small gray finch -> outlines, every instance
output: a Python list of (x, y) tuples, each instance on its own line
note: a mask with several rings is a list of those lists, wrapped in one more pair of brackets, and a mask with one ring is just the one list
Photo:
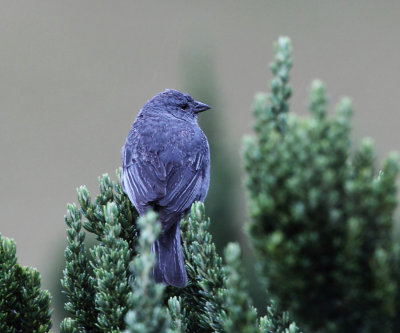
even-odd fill
[(155, 281), (178, 287), (184, 287), (187, 283), (187, 277), (181, 245), (180, 228), (180, 221), (188, 212), (193, 202), (205, 200), (209, 185), (210, 157), (208, 141), (205, 135), (198, 125), (197, 121), (198, 113), (210, 109), (208, 105), (196, 101), (190, 96), (175, 90), (168, 89), (149, 100), (141, 109), (128, 135), (122, 150), (122, 187), (141, 216), (151, 209), (157, 212), (162, 226), (162, 232), (159, 238), (154, 244), (152, 249), (156, 257), (156, 264), (153, 270)]

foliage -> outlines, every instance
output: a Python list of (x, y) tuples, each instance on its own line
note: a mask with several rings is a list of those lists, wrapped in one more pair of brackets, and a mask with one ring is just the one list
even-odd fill
[[(71, 317), (65, 318), (60, 327), (62, 332), (89, 332), (103, 331), (118, 332), (124, 330), (129, 332), (234, 332), (238, 330), (242, 332), (264, 332), (267, 327), (277, 327), (283, 331), (290, 326), (295, 329), (289, 332), (298, 332), (296, 326), (289, 321), (287, 315), (283, 315), (287, 320), (283, 320), (277, 310), (270, 308), (267, 318), (257, 319), (257, 312), (252, 306), (246, 289), (247, 283), (242, 276), (240, 254), (240, 247), (236, 244), (229, 244), (225, 252), (226, 266), (217, 252), (208, 229), (211, 221), (205, 216), (204, 204), (197, 202), (193, 204), (190, 214), (181, 222), (184, 254), (189, 280), (188, 286), (182, 289), (169, 287), (165, 294), (165, 286), (155, 283), (151, 275), (155, 260), (151, 247), (160, 231), (160, 226), (156, 221), (156, 214), (150, 211), (136, 220), (137, 214), (126, 196), (122, 191), (119, 178), (121, 172), (117, 171), (118, 180), (113, 183), (107, 175), (100, 178), (100, 194), (92, 203), (88, 190), (83, 186), (78, 189), (78, 197), (81, 207), (79, 211), (75, 205), (68, 205), (68, 211), (66, 216), (68, 244), (65, 254), (67, 261), (62, 282), (69, 301), (65, 305)], [(86, 251), (84, 242), (86, 233), (82, 228), (96, 234), (99, 243), (90, 251)]]
[(4, 238), (0, 233), (0, 332), (10, 333), (17, 332), (48, 332), (51, 327), (51, 322), (50, 318), (51, 314), (50, 306), (51, 296), (47, 290), (40, 290), (40, 277), (39, 273), (36, 269), (29, 267), (22, 267), (17, 263), (16, 252), (16, 245), (13, 239)]
[[(151, 272), (155, 263), (155, 254), (151, 252), (151, 248), (161, 231), (161, 226), (157, 220), (157, 216), (154, 212), (150, 211), (148, 213), (137, 220), (137, 224), (140, 230), (140, 235), (137, 249), (140, 254), (131, 262), (131, 269), (134, 276), (132, 283), (131, 308), (126, 317), (127, 328), (126, 332), (139, 333), (143, 332), (150, 333), (159, 333), (174, 332), (171, 327), (171, 319), (167, 308), (163, 307), (164, 291), (165, 287), (161, 284), (155, 283), (151, 276)], [(180, 332), (177, 328), (176, 332)]]
[[(276, 309), (271, 307), (269, 314), (259, 320), (257, 318), (257, 311), (251, 304), (251, 300), (247, 291), (247, 283), (244, 279), (241, 271), (240, 248), (237, 244), (229, 243), (225, 250), (225, 266), (222, 259), (216, 252), (212, 237), (208, 230), (211, 221), (206, 218), (204, 204), (196, 201), (192, 206), (190, 213), (181, 223), (182, 236), (184, 241), (183, 248), (189, 283), (187, 287), (175, 292), (180, 294), (180, 310), (183, 327), (187, 328), (186, 332), (267, 332), (267, 329), (274, 327), (276, 332), (283, 332), (291, 327), (291, 332), (300, 332), (295, 324), (290, 321), (287, 313), (281, 314)], [(288, 320), (281, 320), (281, 316), (285, 317)], [(270, 323), (264, 325), (266, 321)]]
[(252, 305), (247, 291), (248, 287), (248, 283), (243, 277), (240, 246), (236, 243), (229, 243), (225, 249), (224, 254), (224, 258), (227, 266), (226, 269), (226, 274), (229, 278), (226, 279), (225, 287), (226, 289), (224, 303), (226, 310), (222, 315), (223, 325), (224, 330), (228, 332), (232, 332), (236, 330), (236, 328), (241, 328), (240, 332), (247, 333), (258, 332), (257, 321), (257, 310)]
[[(123, 192), (119, 182), (120, 170), (117, 170), (118, 182), (112, 182), (107, 174), (99, 178), (100, 193), (92, 203), (87, 187), (81, 186), (78, 190), (78, 199), (81, 207), (79, 211), (74, 204), (68, 206), (67, 214), (65, 218), (68, 228), (67, 233), (68, 245), (65, 251), (66, 265), (62, 282), (68, 301), (65, 306), (71, 317), (65, 319), (61, 324), (61, 332), (81, 331), (88, 332), (98, 332), (102, 331), (119, 332), (125, 328), (125, 315), (131, 307), (131, 295), (129, 283), (129, 264), (136, 253), (134, 249), (138, 235), (136, 228), (135, 219), (137, 215), (129, 200)], [(96, 235), (98, 242), (88, 253), (84, 243), (86, 233), (82, 228)]]
[(330, 119), (327, 115), (327, 101), (323, 84), (317, 80), (312, 83), (310, 91), (310, 116), (304, 119), (288, 114), (291, 89), (288, 85), (289, 72), (292, 65), (290, 39), (281, 37), (275, 47), (275, 60), (271, 67), (274, 77), (271, 82), (271, 94), (257, 94), (254, 103), (255, 137), (246, 138), (244, 158), (245, 162), (251, 219), (249, 230), (260, 263), (262, 274), (266, 279), (271, 293), (282, 307), (289, 309), (300, 324), (313, 332), (394, 332), (393, 321), (400, 310), (396, 296), (398, 292), (398, 259), (394, 250), (399, 246), (392, 241), (393, 216), (396, 205), (397, 156), (390, 155), (377, 175), (374, 167), (375, 157), (371, 139), (364, 140), (359, 149), (352, 153), (350, 142), (350, 119), (352, 112), (351, 101), (346, 98), (339, 102), (335, 115)]

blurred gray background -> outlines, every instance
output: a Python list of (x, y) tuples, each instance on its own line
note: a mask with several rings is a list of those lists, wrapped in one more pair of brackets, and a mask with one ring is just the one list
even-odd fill
[[(97, 177), (106, 171), (114, 177), (114, 170), (120, 166), (120, 149), (139, 109), (149, 98), (166, 88), (176, 88), (215, 107), (202, 116), (206, 133), (219, 156), (213, 158), (220, 171), (211, 180), (210, 195), (222, 198), (220, 206), (213, 207), (211, 212), (225, 211), (231, 215), (213, 219), (216, 240), (220, 247), (230, 240), (245, 240), (242, 225), (246, 218), (242, 171), (239, 154), (243, 134), (251, 133), (252, 118), (251, 105), (254, 93), (267, 89), (270, 76), (268, 65), (273, 57), (272, 43), (281, 35), (291, 36), (294, 49), (294, 65), (291, 82), (293, 87), (292, 112), (306, 114), (307, 90), (312, 78), (319, 78), (326, 82), (332, 110), (339, 97), (345, 95), (353, 98), (355, 105), (353, 140), (355, 144), (368, 135), (374, 139), (380, 161), (390, 150), (399, 150), (400, 42), (400, 1), (393, 1), (219, 1), (0, 1), (0, 148), (1, 160), (0, 185), (0, 233), (16, 240), (18, 257), (21, 264), (37, 267), (42, 275), (43, 288), (50, 289), (57, 302), (65, 242), (65, 226), (63, 218), (67, 202), (77, 202), (75, 188), (85, 183), (93, 194), (97, 194)], [(234, 226), (227, 226), (222, 219), (229, 219)]]

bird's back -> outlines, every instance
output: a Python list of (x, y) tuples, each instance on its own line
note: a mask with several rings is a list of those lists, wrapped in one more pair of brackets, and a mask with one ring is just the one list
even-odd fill
[(197, 123), (191, 123), (171, 116), (167, 117), (155, 117), (139, 115), (132, 127), (123, 149), (123, 170), (122, 185), (139, 212), (144, 213), (149, 206), (163, 214), (168, 215), (170, 219), (180, 219), (182, 214), (186, 213), (192, 203), (197, 200), (203, 201), (207, 194), (209, 182), (209, 148), (207, 140)]

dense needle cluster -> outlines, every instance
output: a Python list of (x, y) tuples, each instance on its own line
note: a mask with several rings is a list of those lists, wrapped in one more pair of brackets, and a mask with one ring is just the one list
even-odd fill
[(29, 267), (22, 267), (17, 263), (16, 250), (16, 243), (11, 239), (4, 237), (0, 234), (0, 332), (8, 333), (21, 332), (48, 332), (51, 327), (51, 315), (50, 304), (51, 298), (50, 293), (46, 290), (40, 290), (40, 277), (39, 273), (36, 269)]

